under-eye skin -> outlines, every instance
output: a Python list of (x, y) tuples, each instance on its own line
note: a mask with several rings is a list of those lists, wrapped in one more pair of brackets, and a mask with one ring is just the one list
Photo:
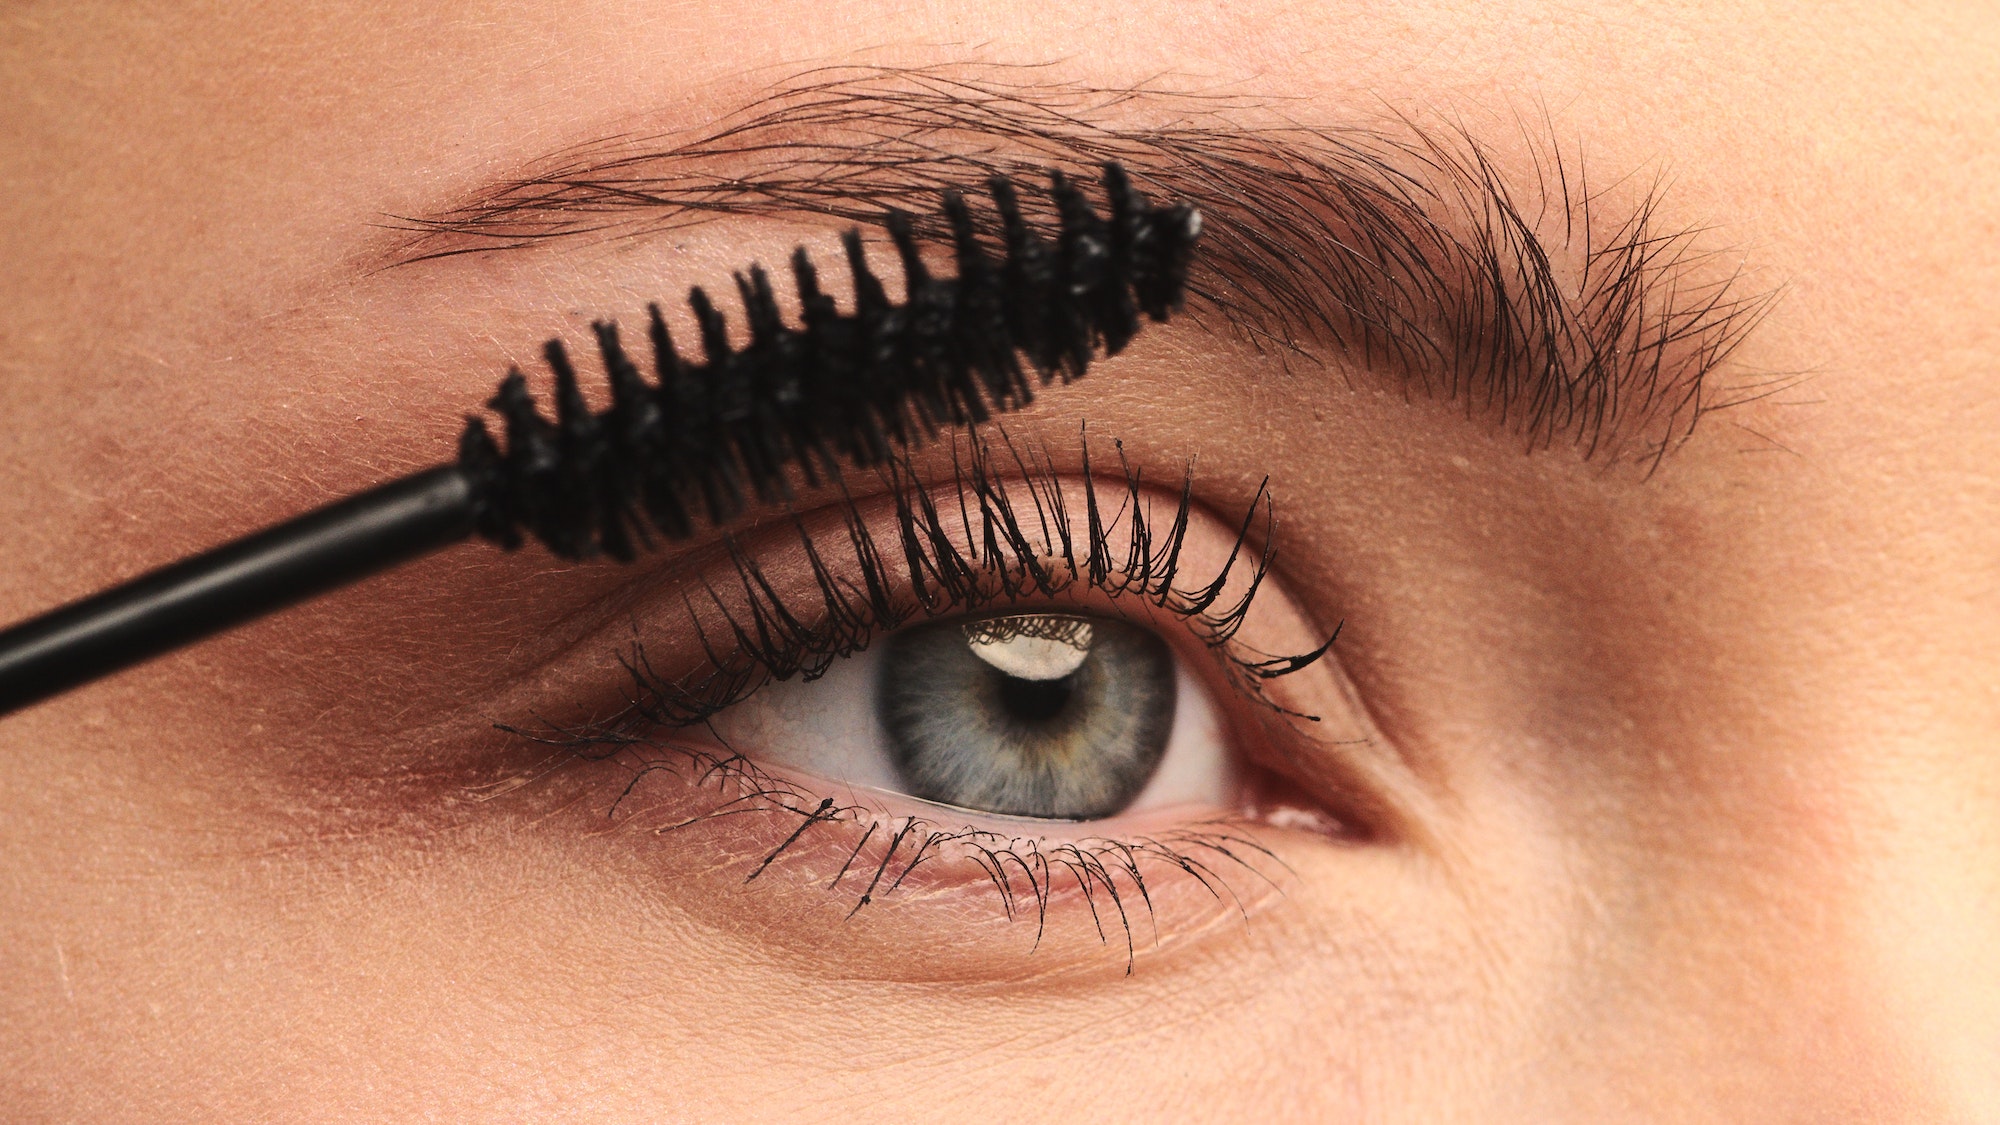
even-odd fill
[(917, 626), (895, 634), (883, 644), (875, 688), (876, 704), (896, 773), (911, 796), (1005, 815), (1082, 820), (1111, 816), (1129, 805), (1156, 770), (1167, 745), (1175, 714), (1175, 667), (1166, 643), (1145, 630), (1116, 621), (1050, 614), (1021, 614), (968, 622)]

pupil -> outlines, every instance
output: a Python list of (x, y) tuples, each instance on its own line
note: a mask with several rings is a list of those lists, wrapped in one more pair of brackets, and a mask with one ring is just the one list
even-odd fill
[(999, 688), (1000, 701), (1012, 717), (1029, 722), (1043, 722), (1053, 718), (1063, 710), (1072, 695), (1074, 674), (1056, 679), (1040, 681), (1002, 675)]

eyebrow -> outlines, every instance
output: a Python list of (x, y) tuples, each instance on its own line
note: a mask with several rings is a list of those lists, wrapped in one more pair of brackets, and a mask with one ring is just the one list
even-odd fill
[(1058, 168), (1075, 175), (1116, 160), (1146, 192), (1200, 207), (1204, 239), (1188, 289), (1189, 309), (1265, 351), (1317, 363), (1330, 351), (1424, 396), (1452, 400), (1520, 435), (1528, 449), (1569, 444), (1584, 456), (1658, 463), (1710, 412), (1758, 395), (1718, 391), (1713, 375), (1770, 307), (1770, 292), (1748, 290), (1742, 269), (1699, 245), (1698, 228), (1660, 228), (1658, 184), (1613, 208), (1553, 142), (1528, 143), (1526, 183), (1511, 180), (1492, 151), (1461, 127), (1426, 128), (1402, 116), (1365, 125), (1309, 126), (1276, 116), (1270, 104), (1248, 97), (1050, 82), (1037, 68), (815, 68), (781, 83), (708, 128), (673, 135), (605, 137), (543, 158), (523, 174), (483, 186), (442, 211), (394, 220), (407, 235), (391, 264), (506, 251), (581, 238), (639, 237), (732, 215), (815, 215), (874, 225), (891, 209), (909, 211), (921, 238), (949, 240), (932, 204), (940, 191), (975, 189), (993, 174), (1028, 179)]

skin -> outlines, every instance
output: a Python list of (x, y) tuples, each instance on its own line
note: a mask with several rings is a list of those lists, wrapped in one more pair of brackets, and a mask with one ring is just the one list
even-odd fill
[(0, 1100), (12, 1120), (757, 1120), (793, 1114), (939, 1120), (1992, 1120), (2000, 1103), (2000, 499), (2000, 20), (1991, 6), (1433, 5), (842, 3), (602, 5), (574, 3), (383, 12), (358, 6), (15, 5), (0, 18), (0, 253), (2, 620), (27, 615), (439, 456), (506, 361), (527, 361), (542, 338), (784, 252), (800, 231), (746, 223), (618, 249), (588, 247), (379, 271), (383, 216), (422, 213), (584, 136), (705, 124), (777, 77), (823, 63), (1039, 62), (1101, 86), (1167, 74), (1280, 99), (1299, 121), (1436, 112), (1500, 143), (1526, 117), (1581, 145), (1599, 182), (1668, 173), (1664, 225), (1711, 227), (1706, 243), (1781, 298), (1717, 378), (1793, 377), (1783, 393), (1709, 416), (1655, 474), (1546, 448), (1342, 362), (1291, 369), (1199, 330), (1165, 329), (1022, 424), (1065, 435), (1083, 415), (1167, 472), (1199, 452), (1204, 502), (1226, 521), (1269, 473), (1284, 514), (1274, 637), (1344, 621), (1334, 667), (1293, 689), (1375, 741), (1294, 764), (1300, 800), (1365, 804), (1380, 822), (1366, 842), (1271, 830), (1281, 889), (1219, 916), (1188, 888), (1163, 893), (1164, 947), (1126, 963), (1066, 914), (1042, 949), (947, 885), (842, 919), (810, 855), (750, 888), (727, 821), (683, 840), (605, 828), (616, 778), (579, 768), (494, 796), (540, 760), (489, 722), (596, 686), (621, 622), (668, 582), (661, 561), (629, 572), (467, 546), (0, 721)]

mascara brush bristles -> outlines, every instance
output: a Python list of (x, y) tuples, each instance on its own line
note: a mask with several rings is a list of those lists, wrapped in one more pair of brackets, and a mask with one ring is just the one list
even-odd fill
[(867, 468), (946, 427), (974, 425), (1032, 402), (1035, 384), (1081, 377), (1096, 354), (1119, 353), (1138, 330), (1141, 315), (1160, 322), (1179, 309), (1200, 217), (1188, 206), (1153, 207), (1114, 163), (1104, 167), (1108, 222), (1066, 176), (1050, 173), (1057, 236), (1052, 243), (1024, 220), (1014, 187), (1004, 176), (989, 182), (1001, 251), (997, 266), (978, 236), (972, 209), (954, 192), (943, 199), (957, 276), (935, 278), (922, 260), (912, 216), (892, 211), (884, 221), (904, 275), (905, 301), (893, 304), (870, 267), (857, 230), (842, 239), (853, 291), (853, 310), (844, 314), (820, 286), (816, 268), (802, 247), (791, 257), (793, 283), (801, 308), (799, 326), (786, 325), (768, 275), (758, 266), (734, 278), (750, 334), (743, 348), (731, 345), (726, 316), (699, 287), (688, 294), (704, 358), (694, 366), (679, 357), (658, 306), (648, 306), (655, 381), (649, 383), (622, 349), (615, 324), (593, 324), (612, 399), (609, 409), (594, 414), (585, 403), (574, 366), (559, 340), (544, 349), (554, 380), (555, 418), (542, 416), (518, 371), (510, 371), (490, 405), (503, 421), (504, 453), (479, 416), (467, 419), (458, 464), (474, 485), (478, 533), (510, 549), (531, 535), (559, 557), (629, 559), (658, 536), (679, 540), (695, 533), (697, 511), (712, 525), (735, 519), (752, 499), (769, 504), (789, 498), (791, 470), (812, 487), (847, 464)]

